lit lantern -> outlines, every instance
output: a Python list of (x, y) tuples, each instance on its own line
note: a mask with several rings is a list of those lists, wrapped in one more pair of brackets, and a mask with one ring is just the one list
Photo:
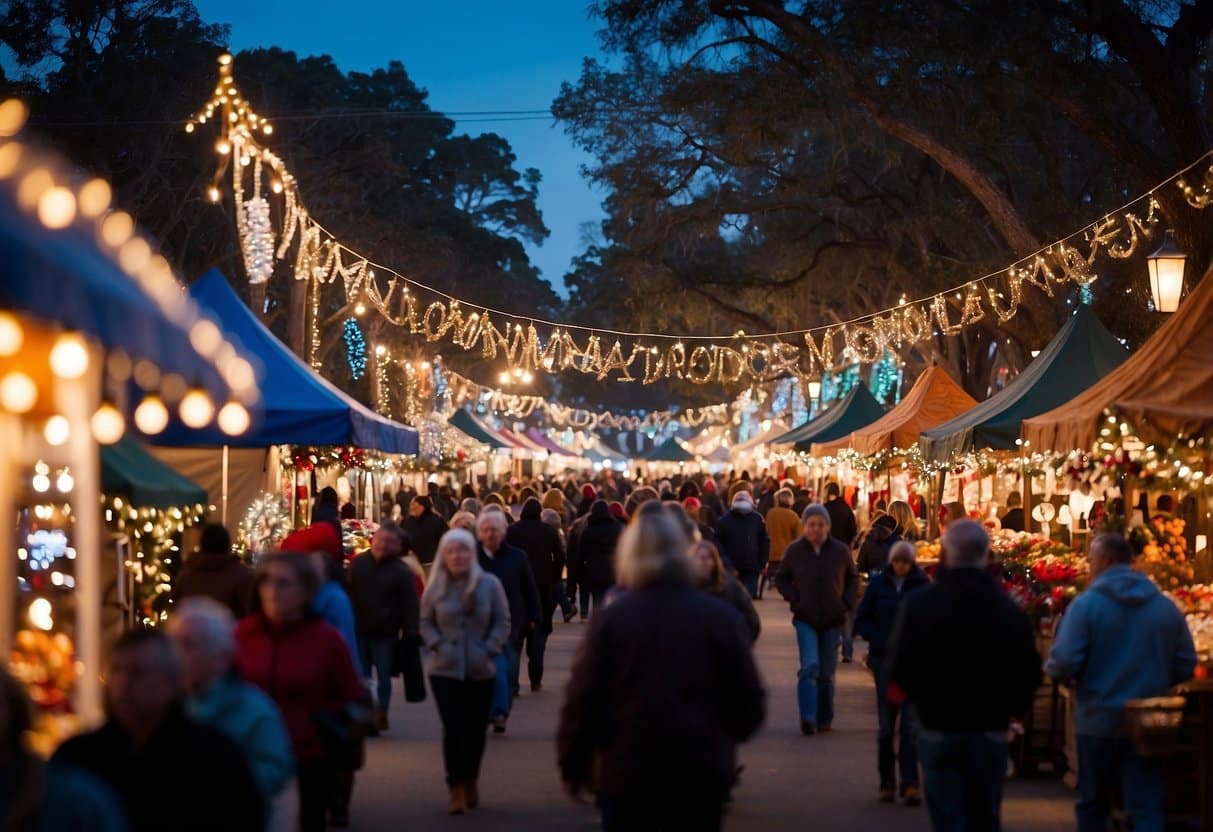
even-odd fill
[(815, 401), (820, 398), (821, 390), (822, 385), (820, 381), (810, 381), (808, 384), (808, 390), (810, 399)]
[(227, 436), (240, 436), (248, 430), (250, 423), (250, 417), (246, 408), (238, 402), (230, 401), (220, 409), (217, 420), (219, 427)]
[(210, 422), (214, 415), (215, 409), (207, 393), (201, 389), (195, 388), (188, 391), (179, 404), (179, 414), (182, 421), (186, 426), (197, 429), (204, 427)]
[(1168, 229), (1159, 248), (1147, 257), (1151, 295), (1154, 307), (1158, 312), (1171, 313), (1177, 310), (1184, 289), (1184, 273), (1186, 256), (1175, 243), (1173, 230)]
[(26, 413), (34, 407), (38, 397), (38, 389), (34, 380), (27, 374), (17, 371), (11, 371), (0, 380), (0, 406), (13, 413)]
[(66, 417), (60, 414), (56, 414), (47, 419), (43, 429), (44, 439), (52, 446), (60, 446), (66, 443), (70, 436), (70, 424)]
[(94, 437), (98, 443), (105, 445), (114, 444), (122, 438), (125, 430), (125, 421), (123, 415), (111, 402), (103, 401), (90, 419), (90, 426)]
[(76, 333), (64, 333), (57, 338), (50, 352), (50, 361), (51, 367), (56, 376), (62, 379), (72, 380), (80, 378), (87, 371), (89, 363), (88, 352), (82, 337)]
[(154, 435), (163, 431), (168, 424), (169, 414), (164, 402), (156, 394), (148, 394), (136, 408), (134, 414), (134, 421), (139, 430), (146, 435)]

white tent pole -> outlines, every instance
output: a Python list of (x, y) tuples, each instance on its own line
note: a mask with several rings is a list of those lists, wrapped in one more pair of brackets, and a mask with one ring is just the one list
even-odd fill
[(227, 526), (229, 494), (229, 448), (226, 444), (222, 446), (221, 463), (221, 524), (225, 527)]

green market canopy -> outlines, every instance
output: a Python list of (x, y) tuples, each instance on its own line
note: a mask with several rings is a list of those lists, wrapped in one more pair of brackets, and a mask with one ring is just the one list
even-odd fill
[(208, 494), (206, 490), (157, 459), (133, 438), (126, 436), (114, 444), (101, 447), (101, 489), (108, 496), (120, 495), (128, 498), (132, 505), (160, 509), (182, 506), (208, 504)]
[(464, 409), (457, 409), (448, 419), (448, 424), (462, 432), (474, 440), (493, 449), (513, 448), (514, 446), (498, 435), (470, 412)]
[(644, 460), (656, 462), (689, 462), (694, 461), (696, 457), (681, 444), (676, 437), (671, 437), (643, 456)]
[(857, 383), (846, 395), (821, 415), (800, 425), (771, 441), (775, 445), (792, 445), (796, 451), (808, 452), (814, 442), (827, 442), (844, 437), (880, 418), (886, 412), (863, 383)]
[(1102, 324), (1089, 305), (1081, 305), (1045, 348), (1007, 387), (956, 418), (923, 432), (919, 444), (925, 458), (941, 462), (972, 449), (1015, 450), (1024, 420), (1037, 416), (1068, 401), (1094, 384), (1124, 362), (1129, 352)]

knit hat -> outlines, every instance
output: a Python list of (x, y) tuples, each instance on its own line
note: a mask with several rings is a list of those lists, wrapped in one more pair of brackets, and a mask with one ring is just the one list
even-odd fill
[(597, 492), (594, 486), (589, 483), (585, 483), (581, 489), (581, 494), (582, 498), (592, 501), (597, 498)]
[(716, 481), (710, 477), (704, 480), (703, 490), (708, 493), (716, 493)]
[(308, 553), (315, 552), (321, 552), (334, 559), (340, 561), (344, 559), (344, 553), (341, 542), (334, 527), (328, 522), (317, 522), (306, 528), (298, 530), (288, 535), (282, 541), (278, 549), (285, 551), (291, 551)]
[(811, 517), (819, 517), (825, 520), (827, 526), (831, 524), (831, 519), (829, 513), (823, 505), (819, 503), (812, 503), (806, 507), (802, 513), (801, 518), (802, 523), (806, 522)]
[(617, 501), (613, 501), (608, 504), (609, 513), (615, 518), (623, 522), (627, 522), (627, 515), (623, 504)]
[(684, 499), (682, 503), (685, 509), (689, 511), (698, 511), (702, 505), (700, 500), (695, 497), (691, 496)]

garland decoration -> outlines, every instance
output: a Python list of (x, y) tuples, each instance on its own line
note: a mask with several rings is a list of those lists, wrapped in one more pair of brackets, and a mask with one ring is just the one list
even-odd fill
[(261, 554), (270, 550), (291, 532), (292, 526), (289, 507), (285, 499), (280, 496), (267, 492), (261, 492), (247, 510), (239, 523), (237, 547), (239, 551), (246, 553), (255, 560)]
[(312, 299), (309, 358), (317, 370), (319, 292), (323, 286), (339, 285), (347, 304), (363, 304), (406, 335), (422, 336), (429, 342), (444, 341), (488, 360), (503, 360), (509, 374), (580, 372), (602, 381), (654, 383), (672, 378), (697, 384), (746, 385), (793, 375), (817, 377), (854, 364), (875, 364), (890, 350), (895, 351), (940, 336), (953, 335), (989, 317), (1003, 323), (1015, 316), (1029, 288), (1051, 297), (1069, 286), (1088, 288), (1099, 278), (1095, 267), (1102, 255), (1119, 260), (1133, 256), (1160, 225), (1160, 205), (1154, 194), (1164, 187), (1180, 187), (1196, 208), (1213, 203), (1210, 172), (1199, 189), (1182, 178), (1213, 155), (1211, 150), (1153, 189), (1081, 229), (996, 272), (983, 275), (951, 289), (836, 324), (748, 335), (740, 330), (730, 337), (618, 331), (516, 315), (457, 298), (375, 262), (345, 245), (307, 211), (296, 179), (279, 156), (263, 144), (273, 128), (235, 89), (231, 54), (219, 56), (219, 83), (211, 99), (184, 126), (188, 133), (213, 120), (221, 126), (215, 149), (220, 161), (210, 193), (219, 198), (218, 180), (230, 165), (241, 240), (247, 260), (264, 246), (265, 234), (254, 235), (243, 195), (250, 178), (256, 203), (264, 178), (281, 203), (276, 259), (293, 261), (294, 279), (308, 281)]
[(355, 318), (350, 317), (343, 323), (343, 337), (346, 347), (347, 361), (350, 367), (352, 380), (358, 381), (365, 376), (367, 360), (366, 343), (362, 332)]

